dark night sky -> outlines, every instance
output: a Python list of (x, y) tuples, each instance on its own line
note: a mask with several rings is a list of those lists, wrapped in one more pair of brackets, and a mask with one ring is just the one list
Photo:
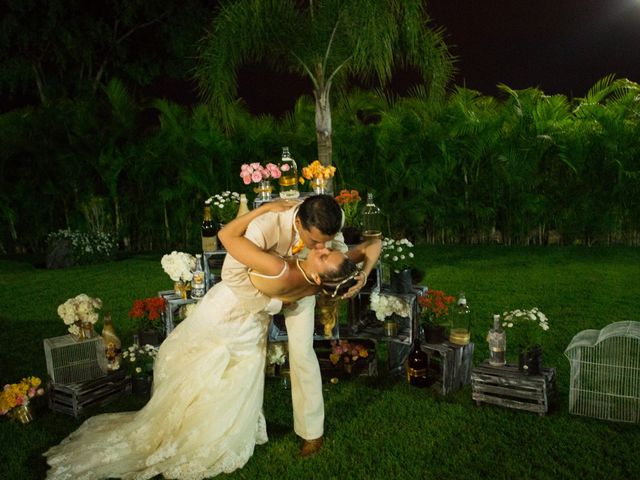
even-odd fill
[[(427, 9), (433, 25), (445, 27), (446, 42), (452, 53), (458, 57), (455, 84), (464, 85), (488, 95), (497, 95), (496, 85), (501, 82), (515, 89), (538, 87), (548, 94), (562, 93), (570, 97), (582, 97), (599, 79), (611, 73), (619, 78), (626, 77), (640, 84), (640, 0), (427, 0)], [(310, 94), (310, 86), (306, 79), (274, 77), (278, 84), (287, 84), (287, 88), (261, 87), (271, 75), (258, 67), (244, 69), (240, 78), (239, 93), (254, 113), (280, 113), (291, 108), (298, 95), (305, 93)], [(411, 83), (398, 74), (393, 84), (402, 92)]]
[(502, 83), (517, 89), (536, 86), (548, 94), (560, 93), (581, 97), (598, 79), (612, 73), (640, 83), (640, 0), (430, 0), (426, 7), (435, 25), (445, 26), (447, 43), (454, 54), (459, 57), (457, 83), (490, 95), (496, 93), (495, 84)]

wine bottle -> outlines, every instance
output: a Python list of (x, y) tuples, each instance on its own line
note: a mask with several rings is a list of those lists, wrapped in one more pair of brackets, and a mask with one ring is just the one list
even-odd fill
[(500, 324), (500, 315), (493, 315), (493, 329), (490, 329), (487, 336), (487, 340), (489, 345), (490, 354), (489, 363), (494, 366), (503, 366), (506, 362), (505, 354), (506, 348), (506, 335)]
[(459, 345), (467, 345), (470, 340), (470, 322), (471, 324), (470, 310), (466, 298), (465, 293), (461, 292), (459, 295), (452, 319), (452, 325), (450, 330), (449, 341), (454, 344)]
[(282, 152), (282, 156), (280, 164), (281, 175), (279, 179), (280, 192), (279, 193), (280, 197), (285, 199), (298, 198), (300, 194), (298, 188), (298, 176), (297, 165), (290, 153), (288, 147), (283, 147)]
[(202, 248), (203, 252), (212, 252), (218, 250), (217, 241), (217, 234), (219, 229), (217, 223), (213, 221), (210, 203), (205, 202), (203, 221), (201, 227)]
[(376, 238), (380, 238), (382, 234), (382, 215), (380, 209), (375, 204), (373, 200), (373, 193), (368, 193), (365, 207), (363, 208), (362, 215), (362, 233), (364, 240)]
[(243, 193), (244, 194), (240, 194), (240, 202), (238, 210), (236, 217), (237, 218), (249, 212), (247, 196)]
[(196, 253), (196, 265), (191, 282), (191, 298), (196, 299), (203, 298), (206, 292), (205, 281), (205, 276), (204, 272), (202, 268), (202, 255)]
[(110, 371), (114, 371), (119, 370), (121, 358), (121, 341), (117, 335), (111, 319), (111, 315), (107, 313), (104, 317), (103, 322), (103, 329), (101, 334), (105, 348), (105, 355), (107, 359), (107, 369)]
[(416, 335), (407, 359), (406, 364), (407, 381), (411, 385), (422, 388), (426, 387), (430, 385), (429, 370), (429, 365), (430, 363), (429, 356), (421, 349), (419, 337)]

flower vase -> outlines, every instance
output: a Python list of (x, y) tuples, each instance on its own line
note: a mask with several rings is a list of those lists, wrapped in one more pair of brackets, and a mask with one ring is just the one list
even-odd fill
[(259, 182), (258, 186), (253, 189), (256, 194), (256, 200), (265, 201), (269, 201), (271, 198), (272, 187), (270, 182), (267, 180), (263, 180)]
[(526, 375), (539, 375), (542, 371), (542, 347), (538, 345), (536, 345), (526, 348), (519, 347), (519, 360), (518, 364), (519, 370), (523, 372)]
[(424, 332), (425, 342), (429, 344), (436, 344), (444, 342), (446, 338), (446, 327), (442, 325), (438, 325), (431, 323), (425, 323), (423, 327)]
[(353, 364), (351, 363), (343, 363), (343, 368), (344, 372), (348, 375), (351, 375), (353, 372)]
[(185, 282), (180, 280), (174, 283), (174, 293), (184, 300), (185, 300), (189, 297), (190, 287), (190, 282)]
[(321, 177), (314, 177), (311, 181), (312, 188), (314, 193), (317, 194), (325, 194), (326, 192), (327, 185), (327, 181), (325, 178)]
[(385, 319), (384, 327), (385, 335), (388, 337), (396, 337), (398, 330), (398, 322), (395, 315), (390, 316)]
[(329, 338), (333, 337), (333, 332), (336, 326), (338, 318), (338, 308), (340, 301), (336, 300), (324, 295), (319, 295), (316, 300), (316, 310), (319, 322), (322, 326), (323, 334), (324, 337)]
[(87, 339), (93, 338), (96, 334), (93, 323), (87, 322), (83, 322), (79, 321), (74, 324), (78, 327), (78, 333), (71, 333), (72, 338), (77, 342), (81, 342)]
[(131, 381), (132, 393), (140, 395), (146, 397), (150, 397), (151, 393), (152, 385), (152, 376), (148, 375), (140, 376), (135, 375), (131, 377)]
[(8, 413), (9, 418), (19, 423), (25, 424), (30, 423), (33, 419), (33, 413), (30, 403), (17, 406), (11, 409)]
[(402, 294), (407, 294), (413, 291), (411, 268), (406, 268), (399, 271), (392, 270), (390, 274), (390, 288), (393, 293)]

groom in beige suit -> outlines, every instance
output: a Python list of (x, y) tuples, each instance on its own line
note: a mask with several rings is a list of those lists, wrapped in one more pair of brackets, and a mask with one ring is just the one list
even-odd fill
[[(245, 266), (227, 254), (222, 269), (222, 279), (243, 302), (251, 312), (264, 311), (272, 315), (282, 311), (285, 317), (288, 339), (292, 398), (295, 433), (304, 440), (300, 455), (304, 457), (313, 454), (321, 448), (324, 430), (324, 407), (321, 376), (318, 360), (313, 347), (315, 296), (306, 297), (291, 305), (283, 306), (281, 301), (263, 295), (251, 283)], [(342, 225), (342, 211), (333, 197), (325, 195), (314, 195), (307, 198), (301, 203), (284, 212), (263, 214), (251, 222), (245, 236), (263, 250), (286, 256), (297, 255), (304, 258), (306, 249), (327, 247), (347, 252), (340, 229)], [(352, 296), (363, 286), (372, 267), (365, 262), (364, 272), (347, 295)]]

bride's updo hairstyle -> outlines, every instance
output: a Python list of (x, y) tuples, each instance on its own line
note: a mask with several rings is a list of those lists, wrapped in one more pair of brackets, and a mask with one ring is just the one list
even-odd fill
[(331, 297), (331, 298), (340, 297), (350, 289), (354, 285), (358, 282), (355, 277), (362, 272), (352, 260), (345, 256), (343, 262), (339, 265), (337, 269), (331, 272), (326, 272), (320, 275), (322, 283), (321, 288), (323, 293)]

